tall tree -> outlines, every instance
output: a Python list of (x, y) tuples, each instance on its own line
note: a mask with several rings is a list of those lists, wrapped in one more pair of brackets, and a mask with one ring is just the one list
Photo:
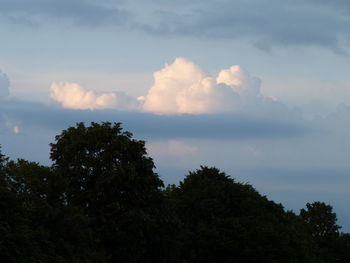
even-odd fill
[(342, 263), (346, 263), (350, 262), (350, 234), (348, 233), (341, 233), (337, 241), (335, 253), (336, 262)]
[(56, 137), (56, 142), (51, 144), (51, 157), (57, 180), (64, 184), (62, 196), (66, 204), (81, 207), (90, 220), (97, 245), (105, 249), (110, 262), (151, 262), (160, 259), (157, 245), (161, 243), (157, 233), (162, 195), (160, 190), (163, 185), (157, 174), (153, 172), (154, 165), (153, 161), (147, 154), (144, 141), (132, 139), (132, 133), (123, 131), (120, 123), (113, 123), (105, 122), (100, 124), (92, 122), (89, 127), (80, 122), (74, 127), (69, 128)]
[(338, 242), (340, 226), (336, 224), (337, 220), (336, 213), (333, 212), (333, 207), (322, 202), (315, 202), (306, 204), (306, 209), (300, 209), (300, 216), (306, 224), (309, 232), (312, 236), (316, 244), (318, 245), (320, 257), (324, 259), (325, 262), (338, 262), (338, 257), (336, 254), (336, 246)]
[(9, 163), (8, 158), (0, 153), (0, 262), (19, 262), (41, 262), (45, 257), (44, 248), (40, 246), (40, 239), (41, 235), (37, 229), (33, 228), (31, 224), (31, 212), (25, 196), (18, 193), (15, 186), (14, 187), (15, 180), (8, 172), (8, 167)]
[(251, 186), (247, 184), (238, 183), (216, 168), (202, 167), (194, 172), (190, 172), (178, 187), (174, 186), (167, 189), (170, 193), (172, 206), (179, 219), (180, 229), (178, 238), (182, 244), (182, 259), (186, 262), (313, 262), (312, 252), (308, 248), (307, 241), (301, 232), (302, 228), (295, 216), (285, 213), (282, 206), (273, 202), (262, 196)]
[(323, 202), (315, 202), (306, 204), (306, 209), (301, 209), (300, 214), (301, 218), (309, 225), (312, 235), (316, 238), (321, 240), (331, 238), (338, 237), (339, 233), (340, 226), (336, 224), (337, 220), (336, 213), (334, 213), (331, 205), (328, 205)]
[(36, 163), (20, 159), (16, 161), (9, 161), (5, 168), (7, 180), (11, 190), (16, 195), (16, 199), (20, 201), (25, 209), (30, 230), (36, 234), (36, 239), (31, 241), (37, 246), (36, 256), (41, 259), (34, 262), (51, 262), (55, 263), (68, 262), (102, 262), (103, 256), (94, 250), (91, 236), (91, 232), (88, 226), (88, 219), (82, 212), (81, 208), (66, 204), (60, 199), (54, 175), (50, 167), (43, 166)]

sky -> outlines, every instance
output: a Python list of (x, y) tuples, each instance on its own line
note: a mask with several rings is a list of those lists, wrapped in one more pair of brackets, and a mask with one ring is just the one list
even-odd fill
[(155, 162), (156, 170), (165, 183), (178, 183), (188, 172), (197, 169), (202, 165), (215, 166), (239, 181), (252, 184), (260, 193), (298, 213), (308, 202), (323, 201), (333, 206), (344, 231), (350, 231), (350, 191), (350, 83), (350, 2), (345, 0), (203, 0), (199, 1), (167, 0), (134, 1), (128, 0), (0, 0), (0, 141), (2, 152), (13, 159), (22, 158), (49, 165), (49, 144), (62, 130), (79, 122), (103, 121), (122, 122), (124, 129), (132, 132), (135, 138), (145, 140), (148, 152)]

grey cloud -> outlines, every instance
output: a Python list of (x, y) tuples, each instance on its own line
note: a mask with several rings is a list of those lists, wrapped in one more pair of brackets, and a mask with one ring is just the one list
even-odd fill
[(120, 112), (113, 110), (70, 110), (48, 105), (21, 101), (13, 99), (5, 99), (0, 102), (0, 144), (4, 153), (13, 159), (20, 158), (50, 164), (49, 155), (49, 143), (54, 141), (55, 135), (59, 134), (62, 130), (74, 125), (78, 122), (85, 122), (85, 123), (106, 121), (115, 122), (121, 122), (124, 129), (133, 133), (135, 138), (148, 141), (179, 138), (184, 139), (223, 140), (256, 140), (260, 141), (286, 139), (303, 137), (312, 132), (307, 125), (292, 119), (287, 121), (279, 119), (249, 116), (227, 115), (190, 115), (164, 116), (133, 112)]
[[(326, 0), (319, 2), (313, 0), (305, 1), (286, 1), (266, 0), (262, 1), (256, 0), (247, 1), (237, 0), (235, 1), (206, 1), (206, 5), (201, 4), (185, 13), (184, 12), (178, 13), (175, 8), (169, 8), (165, 5), (156, 13), (161, 21), (159, 24), (144, 24), (142, 28), (152, 34), (175, 35), (183, 35), (203, 37), (228, 38), (245, 38), (255, 43), (256, 46), (265, 49), (275, 45), (285, 46), (286, 45), (314, 45), (327, 47), (339, 52), (343, 51), (339, 43), (339, 36), (349, 37), (350, 33), (350, 23), (348, 14), (344, 14), (336, 8), (329, 8), (330, 3)], [(340, 1), (343, 5), (350, 6), (343, 1)]]
[[(309, 2), (310, 2), (317, 5), (323, 5), (327, 7), (335, 8), (346, 12), (350, 10), (350, 2), (347, 0), (309, 0)], [(298, 0), (301, 1), (303, 0)]]
[(219, 139), (263, 139), (286, 138), (298, 136), (303, 136), (309, 132), (309, 128), (300, 121), (294, 118), (276, 118), (260, 116), (229, 114), (201, 115), (177, 115), (169, 116), (144, 113), (130, 112), (120, 112), (113, 110), (97, 110), (93, 111), (85, 110), (68, 110), (36, 103), (32, 103), (15, 100), (6, 100), (1, 103), (0, 108), (0, 112), (6, 114), (6, 118), (10, 119), (24, 126), (31, 127), (38, 127), (58, 132), (78, 122), (105, 121), (118, 122), (122, 122), (125, 129), (133, 132), (136, 136), (147, 140), (157, 138), (196, 138)]
[(128, 12), (121, 8), (121, 1), (102, 1), (80, 0), (0, 0), (0, 16), (12, 22), (30, 24), (28, 25), (46, 24), (48, 19), (54, 19), (61, 22), (67, 19), (73, 23), (88, 26), (94, 26), (104, 24), (122, 24), (126, 21), (129, 14)]
[(305, 46), (309, 45), (326, 47), (336, 52), (345, 54), (345, 47), (341, 45), (340, 40), (348, 40), (350, 36), (350, 5), (348, 0), (338, 0), (334, 1), (328, 0), (288, 0), (284, 1), (274, 0), (248, 0), (185, 1), (154, 0), (136, 5), (129, 0), (112, 1), (108, 0), (101, 1), (85, 0), (0, 0), (0, 17), (4, 18), (13, 23), (27, 24), (31, 25), (44, 24), (54, 21), (59, 22), (68, 21), (76, 25), (91, 26), (101, 26), (116, 25), (121, 26), (125, 29), (141, 30), (153, 35), (167, 35), (225, 39), (246, 39), (260, 49), (268, 50), (276, 46)]

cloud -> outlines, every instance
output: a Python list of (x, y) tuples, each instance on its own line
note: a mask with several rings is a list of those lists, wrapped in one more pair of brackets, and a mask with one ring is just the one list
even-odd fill
[(202, 114), (237, 113), (245, 115), (265, 115), (271, 117), (276, 117), (296, 114), (273, 96), (265, 96), (260, 92), (261, 84), (260, 79), (251, 75), (238, 65), (231, 66), (230, 68), (221, 70), (216, 77), (211, 77), (196, 64), (185, 58), (176, 58), (172, 64), (166, 64), (164, 68), (154, 73), (154, 83), (145, 96), (140, 96), (136, 99), (121, 92), (97, 93), (91, 90), (88, 90), (76, 83), (63, 82), (59, 83), (52, 83), (50, 97), (61, 104), (64, 108), (81, 110), (110, 109), (125, 111), (139, 111), (164, 115), (189, 114)]
[(48, 20), (62, 23), (62, 19), (76, 25), (91, 26), (98, 26), (108, 24), (120, 25), (125, 23), (130, 14), (121, 8), (121, 1), (103, 1), (81, 0), (47, 0), (43, 1), (39, 0), (0, 0), (0, 16), (10, 22), (18, 24), (35, 25), (47, 24)]
[(19, 134), (20, 133), (20, 129), (17, 125), (13, 127), (13, 131), (15, 134)]
[(241, 95), (250, 94), (255, 93), (252, 95), (259, 94), (260, 90), (260, 79), (256, 78), (257, 77), (252, 77), (238, 65), (234, 65), (236, 66), (232, 66), (228, 69), (221, 70), (216, 80), (218, 84), (219, 83), (223, 83), (229, 86), (236, 92)]
[(275, 46), (320, 46), (330, 48), (337, 52), (341, 52), (347, 47), (341, 43), (342, 38), (350, 38), (350, 22), (348, 17), (350, 6), (346, 0), (333, 1), (327, 0), (320, 1), (312, 0), (301, 1), (255, 0), (250, 1), (240, 0), (231, 1), (220, 0), (216, 1), (203, 1), (194, 3), (185, 10), (180, 5), (169, 4), (169, 1), (158, 1), (158, 6), (154, 14), (159, 20), (155, 23), (144, 23), (139, 26), (150, 34), (162, 35), (185, 36), (215, 39), (243, 39), (261, 49), (268, 50)]
[(151, 142), (147, 144), (147, 148), (152, 156), (162, 156), (167, 155), (171, 156), (184, 157), (190, 154), (194, 154), (198, 151), (198, 147), (188, 145), (184, 142), (179, 140), (170, 140), (168, 141), (157, 141)]
[(350, 25), (349, 16), (350, 6), (347, 0), (296, 0), (292, 1), (266, 0), (239, 0), (229, 1), (223, 0), (211, 1), (207, 0), (186, 2), (182, 0), (177, 1), (157, 0), (142, 2), (136, 4), (129, 0), (104, 1), (82, 0), (0, 0), (0, 18), (14, 24), (37, 25), (68, 24), (77, 26), (101, 28), (111, 26), (116, 26), (123, 30), (142, 31), (152, 35), (171, 36), (186, 36), (198, 38), (221, 39), (239, 39), (244, 40), (262, 50), (269, 50), (276, 46), (282, 47), (289, 46), (320, 46), (328, 48), (340, 53), (347, 49), (347, 44), (344, 40), (350, 37)]
[(143, 107), (144, 111), (163, 114), (174, 114), (178, 113), (197, 114), (225, 111), (231, 111), (237, 106), (238, 100), (238, 96), (225, 85), (218, 85), (214, 79), (205, 75), (205, 74), (198, 66), (186, 59), (182, 58), (178, 58), (171, 64), (166, 66), (161, 70), (154, 73), (154, 84), (145, 97)]
[(0, 98), (3, 98), (9, 95), (9, 92), (10, 82), (6, 74), (0, 71)]
[(3, 101), (0, 105), (0, 112), (7, 113), (0, 115), (0, 122), (11, 122), (13, 128), (16, 124), (26, 131), (28, 127), (45, 129), (52, 132), (57, 132), (82, 121), (88, 123), (93, 121), (97, 122), (106, 121), (123, 123), (123, 127), (127, 130), (132, 131), (138, 138), (142, 138), (146, 140), (153, 139), (173, 139), (188, 138), (211, 139), (230, 139), (239, 140), (254, 139), (261, 140), (277, 138), (281, 138), (302, 137), (312, 132), (309, 126), (296, 115), (288, 114), (284, 114), (280, 117), (259, 115), (227, 114), (180, 115), (158, 115), (140, 112), (117, 111), (113, 109), (95, 110), (96, 111), (86, 110), (63, 109), (58, 107), (37, 103), (23, 101), (15, 99), (10, 99)]
[(161, 114), (202, 114), (228, 112), (240, 112), (244, 110), (254, 110), (254, 108), (259, 107), (259, 112), (267, 103), (276, 104), (273, 100), (262, 95), (260, 91), (260, 80), (252, 76), (238, 65), (220, 71), (216, 79), (207, 75), (200, 67), (187, 59), (183, 58), (176, 58), (172, 64), (166, 66), (160, 71), (154, 73), (154, 83), (148, 93), (144, 98), (143, 111)]
[(51, 86), (51, 90), (50, 97), (61, 104), (64, 108), (85, 110), (87, 109), (91, 110), (100, 109), (132, 110), (137, 109), (138, 105), (138, 101), (134, 99), (121, 92), (114, 92), (98, 94), (93, 91), (85, 89), (76, 83), (63, 82), (59, 83), (54, 82)]
[[(19, 119), (13, 118), (7, 113), (9, 112), (3, 109), (0, 109), (0, 134), (17, 134), (20, 132), (20, 128), (19, 130), (20, 123)], [(9, 100), (4, 100), (0, 102), (2, 105), (6, 105), (7, 104)]]

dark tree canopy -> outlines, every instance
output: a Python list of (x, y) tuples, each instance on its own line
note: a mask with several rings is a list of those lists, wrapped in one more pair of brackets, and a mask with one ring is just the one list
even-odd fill
[(183, 245), (182, 254), (185, 262), (312, 262), (311, 250), (304, 243), (306, 237), (299, 233), (303, 229), (300, 225), (294, 222), (292, 217), (285, 213), (281, 205), (268, 200), (265, 196), (261, 196), (251, 185), (238, 183), (216, 168), (201, 167), (201, 169), (188, 174), (178, 187), (168, 188), (172, 193), (173, 206), (181, 223), (181, 230), (178, 237)]
[(9, 188), (17, 197), (26, 213), (27, 227), (33, 232), (31, 241), (31, 245), (35, 256), (33, 262), (52, 262), (56, 263), (71, 262), (102, 262), (97, 260), (103, 257), (91, 248), (92, 239), (91, 236), (91, 231), (88, 227), (88, 219), (78, 207), (68, 206), (63, 203), (59, 196), (54, 175), (51, 168), (39, 165), (39, 164), (20, 159), (16, 161), (9, 161), (5, 168), (6, 177), (9, 184)]
[(56, 136), (56, 142), (51, 144), (51, 158), (54, 163), (55, 174), (64, 185), (62, 195), (66, 203), (82, 209), (89, 219), (95, 234), (95, 239), (99, 242), (95, 244), (104, 248), (111, 263), (129, 258), (131, 262), (139, 262), (148, 259), (152, 254), (157, 255), (155, 246), (158, 241), (152, 232), (157, 228), (157, 216), (160, 212), (161, 194), (160, 188), (164, 185), (157, 175), (153, 170), (155, 166), (152, 159), (147, 154), (144, 141), (132, 139), (132, 133), (122, 131), (120, 123), (93, 123), (87, 127), (82, 123), (63, 131), (60, 135)]
[(147, 156), (144, 141), (132, 139), (132, 133), (122, 131), (120, 123), (111, 124), (106, 122), (101, 124), (91, 122), (91, 126), (87, 127), (83, 123), (79, 123), (74, 127), (69, 128), (56, 137), (56, 142), (51, 144), (51, 158), (54, 163), (54, 167), (63, 178), (65, 185), (67, 202), (81, 206), (86, 208), (87, 212), (94, 211), (94, 207), (109, 201), (123, 200), (123, 205), (130, 205), (142, 207), (146, 206), (149, 198), (158, 193), (159, 188), (164, 185), (157, 175), (153, 172), (154, 164), (152, 159)]
[(287, 262), (294, 263), (350, 263), (350, 236), (346, 233), (339, 233), (336, 216), (331, 206), (321, 202), (308, 203), (298, 216), (292, 211), (285, 211), (282, 205), (274, 202), (262, 195), (249, 184), (238, 182), (216, 168), (203, 166), (185, 176), (179, 185), (170, 185), (164, 189), (163, 183), (154, 171), (155, 166), (152, 159), (147, 154), (144, 141), (134, 139), (131, 133), (122, 130), (120, 123), (104, 123), (79, 124), (61, 132), (51, 145), (51, 158), (54, 163), (50, 167), (20, 159), (12, 161), (0, 153), (0, 262), (18, 263), (125, 263), (144, 262), (191, 263), (232, 263), (268, 262), (273, 263)]
[(306, 209), (301, 209), (300, 214), (301, 218), (310, 226), (310, 230), (313, 236), (319, 239), (323, 239), (335, 237), (339, 236), (339, 230), (341, 227), (336, 224), (337, 221), (336, 214), (332, 211), (333, 207), (322, 202), (314, 202), (306, 204)]
[(328, 205), (323, 202), (315, 202), (306, 204), (306, 209), (300, 209), (300, 217), (303, 219), (307, 226), (307, 229), (313, 238), (319, 249), (319, 253), (321, 258), (326, 262), (340, 262), (336, 251), (338, 246), (337, 243), (339, 240), (339, 232), (340, 226), (336, 224), (337, 220), (336, 214), (332, 211), (333, 209), (331, 205)]

